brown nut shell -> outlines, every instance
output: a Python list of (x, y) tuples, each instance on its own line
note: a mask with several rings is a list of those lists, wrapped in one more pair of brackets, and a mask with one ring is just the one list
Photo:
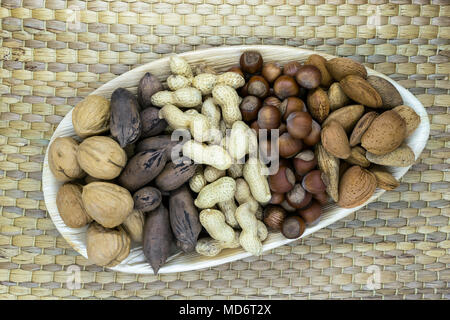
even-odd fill
[(239, 107), (244, 121), (252, 121), (256, 119), (258, 115), (258, 112), (262, 106), (261, 100), (257, 97), (255, 96), (249, 95), (245, 97), (244, 97)]
[(281, 231), (284, 236), (289, 239), (295, 239), (299, 237), (304, 233), (306, 226), (306, 225), (303, 219), (297, 216), (290, 216), (285, 219), (282, 225), (282, 227)]
[(281, 204), (285, 199), (285, 194), (283, 193), (279, 193), (271, 192), (271, 199), (269, 203), (272, 204)]
[(93, 182), (83, 187), (82, 196), (83, 205), (86, 211), (91, 218), (106, 228), (113, 228), (121, 224), (128, 216), (132, 212), (134, 205), (133, 199), (130, 193), (126, 189), (114, 184), (106, 182)]
[(377, 166), (373, 167), (369, 169), (375, 176), (377, 181), (377, 187), (386, 190), (393, 190), (397, 188), (400, 184), (400, 182), (390, 173), (381, 167)]
[(163, 119), (159, 119), (159, 108), (153, 107), (148, 107), (139, 113), (140, 115), (142, 126), (141, 138), (145, 138), (158, 135), (162, 133), (167, 127), (167, 122)]
[(295, 75), (295, 78), (298, 84), (302, 87), (310, 90), (311, 89), (317, 88), (321, 83), (321, 74), (320, 70), (316, 67), (312, 65), (303, 65), (303, 66), (299, 68), (299, 69)]
[(92, 219), (87, 213), (83, 205), (81, 195), (82, 197), (82, 186), (78, 184), (70, 183), (66, 183), (60, 187), (57, 193), (56, 200), (56, 204), (60, 215), (65, 224), (69, 227), (74, 228), (80, 228), (86, 225), (92, 221)]
[(304, 220), (307, 225), (313, 224), (315, 222), (319, 219), (322, 213), (322, 209), (320, 203), (316, 200), (314, 199), (308, 207), (297, 210), (297, 214)]
[(152, 95), (164, 89), (162, 84), (157, 77), (152, 74), (148, 72), (140, 79), (137, 90), (137, 98), (140, 105), (142, 109), (148, 108), (148, 107), (152, 106), (151, 99)]
[(280, 65), (278, 63), (272, 62), (268, 62), (270, 63), (265, 63), (262, 69), (262, 75), (269, 83), (273, 83), (282, 73), (282, 69)]
[(286, 210), (279, 206), (273, 205), (268, 205), (264, 210), (264, 216), (263, 220), (266, 226), (273, 230), (280, 231), (282, 227), (282, 225), (287, 215), (287, 214)]
[(314, 170), (309, 172), (309, 173), (305, 175), (302, 181), (302, 187), (307, 191), (312, 194), (321, 193), (325, 191), (326, 190), (326, 186), (322, 178), (322, 172), (319, 170)]
[(330, 87), (328, 91), (328, 96), (330, 103), (330, 109), (333, 111), (343, 107), (347, 105), (350, 101), (348, 97), (342, 89), (339, 83), (340, 82), (334, 82)]
[(144, 212), (148, 212), (153, 210), (157, 208), (160, 204), (162, 200), (161, 192), (157, 189), (148, 185), (147, 187), (142, 188), (137, 191), (133, 194), (134, 209)]
[(268, 179), (270, 189), (274, 192), (283, 194), (289, 191), (294, 187), (295, 181), (295, 177), (293, 171), (288, 167), (284, 166), (280, 166), (278, 170), (275, 174), (269, 176)]
[(321, 88), (319, 87), (309, 91), (307, 95), (307, 107), (312, 117), (317, 121), (321, 123), (326, 119), (330, 111), (330, 105), (328, 96), (326, 92)]
[(364, 113), (364, 105), (350, 105), (341, 108), (330, 113), (326, 119), (322, 124), (324, 128), (330, 121), (334, 120), (340, 123), (348, 135), (355, 126), (358, 121)]
[(76, 179), (83, 178), (86, 174), (79, 164), (77, 158), (77, 154), (79, 147), (78, 142), (74, 139), (70, 137), (58, 137), (50, 144), (48, 152), (48, 162), (50, 170), (58, 181), (64, 182)]
[(119, 145), (117, 142), (110, 138), (105, 136), (94, 136), (86, 139), (79, 145), (77, 156), (78, 162), (83, 169), (85, 171), (91, 176), (99, 179), (110, 180), (118, 177), (127, 162), (127, 156), (124, 150)]
[(336, 203), (339, 198), (338, 190), (340, 174), (340, 162), (339, 158), (335, 157), (328, 153), (320, 142), (316, 147), (315, 153), (317, 158), (319, 168), (322, 172), (321, 177), (326, 186), (326, 191), (331, 197)]
[(311, 147), (311, 146), (315, 146), (316, 144), (320, 142), (321, 130), (321, 126), (318, 122), (313, 119), (312, 122), (312, 129), (309, 135), (303, 139), (304, 144)]
[(299, 152), (300, 152), (303, 146), (302, 140), (293, 138), (288, 132), (284, 132), (286, 133), (281, 134), (278, 140), (279, 146), (279, 155), (284, 158), (289, 158), (294, 156)]
[(292, 137), (298, 139), (302, 139), (307, 137), (311, 133), (312, 127), (312, 119), (309, 113), (300, 111), (296, 111), (291, 113), (286, 120), (287, 130)]
[(406, 124), (402, 117), (396, 112), (392, 110), (389, 110), (384, 112), (373, 120), (371, 124), (361, 138), (361, 145), (368, 151), (377, 155), (383, 155), (391, 152), (400, 146), (406, 137)]
[(365, 155), (366, 154), (366, 150), (361, 147), (357, 146), (356, 146), (351, 149), (351, 153), (350, 155), (345, 161), (353, 165), (358, 165), (364, 168), (366, 168), (370, 166), (370, 161), (368, 161)]
[(77, 135), (82, 138), (85, 138), (89, 136), (98, 135), (109, 130), (110, 120), (110, 101), (103, 97), (96, 95), (89, 95), (76, 105), (72, 112), (72, 124)]
[(110, 128), (111, 134), (119, 143), (122, 148), (137, 141), (141, 135), (142, 125), (140, 115), (140, 107), (135, 95), (128, 90), (123, 88), (118, 88), (111, 94), (111, 109)]
[(319, 70), (321, 74), (321, 80), (320, 85), (327, 88), (331, 85), (333, 80), (331, 76), (326, 67), (326, 59), (323, 57), (317, 54), (314, 54), (310, 55), (305, 63), (305, 65), (312, 65), (319, 69)]
[(337, 57), (339, 58), (334, 58), (327, 61), (326, 64), (327, 69), (333, 78), (337, 81), (339, 81), (345, 77), (349, 75), (355, 75), (359, 76), (363, 78), (367, 78), (367, 71), (365, 67), (360, 63), (349, 58), (343, 57)]
[(353, 129), (353, 130), (350, 136), (349, 142), (351, 147), (353, 147), (357, 145), (361, 142), (361, 138), (363, 134), (364, 134), (371, 124), (372, 122), (378, 115), (376, 112), (372, 111), (363, 115), (358, 121)]
[(372, 75), (367, 77), (368, 83), (380, 94), (382, 101), (383, 108), (393, 108), (403, 104), (403, 100), (400, 94), (393, 84), (392, 84), (387, 80), (383, 78), (376, 76)]
[(343, 208), (351, 208), (359, 206), (365, 203), (372, 196), (376, 189), (377, 183), (375, 175), (369, 171), (358, 166), (351, 167), (345, 172), (340, 180), (339, 187), (339, 198), (338, 205)]
[(378, 108), (382, 107), (383, 103), (381, 97), (377, 91), (364, 79), (358, 76), (354, 75), (350, 75), (340, 80), (340, 84), (342, 89), (348, 97), (358, 103), (371, 108)]
[(415, 163), (415, 155), (411, 148), (407, 144), (403, 144), (395, 150), (384, 155), (377, 155), (370, 152), (366, 152), (366, 158), (372, 163), (386, 166), (403, 167), (407, 167)]
[(324, 148), (332, 155), (336, 157), (342, 159), (347, 159), (350, 155), (351, 151), (348, 139), (346, 134), (343, 128), (339, 122), (332, 120), (322, 129), (321, 134), (321, 141)]
[(176, 163), (171, 161), (168, 162), (163, 170), (157, 177), (155, 180), (155, 184), (160, 190), (165, 191), (169, 191), (177, 189), (189, 180), (195, 173), (196, 169), (198, 165), (193, 163), (190, 159), (185, 159), (185, 160), (177, 162)]
[(240, 58), (240, 66), (243, 71), (247, 73), (253, 74), (258, 72), (261, 71), (263, 64), (263, 59), (261, 55), (258, 51), (250, 50), (243, 53)]
[(293, 165), (295, 170), (297, 174), (301, 175), (305, 175), (306, 174), (315, 168), (317, 164), (317, 159), (315, 156), (313, 151), (309, 150), (304, 150), (297, 154), (293, 159)]
[(133, 210), (132, 212), (122, 224), (122, 226), (132, 241), (136, 242), (137, 243), (141, 243), (143, 239), (143, 232), (144, 224), (145, 220), (143, 212), (142, 212), (138, 210)]
[(297, 111), (302, 112), (307, 112), (307, 109), (305, 103), (300, 98), (296, 97), (289, 97), (285, 99), (278, 105), (282, 116), (283, 121), (286, 121), (289, 115), (292, 113)]
[(283, 100), (289, 97), (294, 96), (298, 96), (300, 92), (300, 88), (294, 78), (290, 76), (286, 75), (282, 75), (276, 79), (273, 85), (273, 89), (275, 94), (279, 99)]
[(270, 90), (269, 84), (264, 77), (256, 75), (254, 76), (253, 76), (249, 79), (248, 84), (247, 91), (249, 95), (252, 95), (262, 99), (268, 96), (269, 94), (269, 88)]
[(100, 266), (112, 267), (117, 265), (129, 255), (131, 242), (129, 237), (123, 228), (120, 226), (116, 228), (112, 229), (105, 228), (96, 222), (92, 222), (89, 227), (86, 234), (86, 245), (88, 260)]
[(400, 105), (392, 109), (396, 112), (402, 117), (406, 124), (406, 137), (410, 136), (416, 129), (419, 126), (420, 122), (420, 117), (411, 107), (404, 105)]

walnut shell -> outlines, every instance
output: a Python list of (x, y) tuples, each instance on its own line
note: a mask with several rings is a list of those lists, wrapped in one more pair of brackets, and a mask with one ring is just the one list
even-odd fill
[(83, 204), (88, 214), (98, 223), (107, 228), (113, 228), (123, 223), (128, 216), (132, 212), (134, 205), (133, 199), (129, 191), (122, 187), (108, 182), (93, 182), (83, 187), (82, 198)]
[(130, 252), (130, 239), (124, 229), (120, 226), (114, 229), (107, 229), (95, 222), (93, 222), (89, 227), (86, 236), (88, 260), (100, 266), (112, 267), (118, 264), (128, 256)]
[(352, 166), (345, 172), (340, 180), (339, 187), (339, 198), (338, 205), (343, 208), (351, 208), (359, 206), (366, 202), (373, 194), (377, 186), (377, 181), (375, 175), (371, 172), (358, 166)]
[(86, 139), (81, 143), (78, 149), (77, 158), (80, 165), (90, 176), (100, 179), (109, 180), (116, 178), (125, 166), (127, 162), (127, 156), (125, 151), (120, 147), (118, 143), (111, 138), (104, 136), (94, 136)]
[(78, 184), (70, 183), (66, 183), (59, 188), (56, 198), (56, 204), (61, 217), (64, 222), (68, 227), (75, 228), (80, 228), (86, 225), (92, 221), (92, 219), (87, 213), (84, 208), (81, 197), (82, 193), (82, 186)]
[(110, 103), (105, 97), (94, 95), (90, 95), (76, 105), (72, 113), (72, 122), (76, 134), (82, 138), (100, 134), (109, 130), (110, 116)]
[(76, 155), (79, 147), (78, 142), (74, 139), (70, 137), (58, 137), (53, 141), (49, 147), (48, 156), (48, 161), (49, 167), (51, 171), (57, 180), (64, 182), (84, 177), (85, 173), (78, 163)]
[(122, 226), (130, 237), (132, 241), (139, 243), (143, 241), (143, 233), (145, 218), (144, 220), (144, 215), (141, 211), (137, 210), (133, 210), (133, 211), (126, 219), (123, 223)]

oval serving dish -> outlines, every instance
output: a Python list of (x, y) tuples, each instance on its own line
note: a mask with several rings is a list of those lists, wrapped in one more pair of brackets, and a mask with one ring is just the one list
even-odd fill
[[(247, 50), (256, 50), (260, 52), (265, 62), (276, 61), (282, 64), (294, 60), (303, 62), (312, 54), (318, 54), (328, 59), (334, 58), (335, 56), (292, 47), (259, 45), (261, 46), (241, 46), (221, 47), (189, 52), (179, 54), (193, 66), (203, 63), (214, 66), (215, 70), (222, 72), (233, 66), (238, 65), (240, 55)], [(48, 156), (46, 152), (43, 169), (43, 190), (47, 209), (53, 222), (58, 230), (66, 240), (78, 253), (87, 258), (85, 235), (87, 227), (76, 229), (67, 227), (62, 220), (56, 205), (56, 195), (61, 183), (55, 179), (48, 166)], [(196, 253), (185, 254), (179, 253), (171, 257), (159, 271), (160, 274), (186, 271), (207, 268), (247, 257), (252, 255), (241, 248), (235, 249), (225, 249), (218, 255), (214, 257), (201, 256)], [(109, 99), (115, 88), (124, 87), (136, 94), (138, 82), (146, 72), (150, 72), (164, 82), (170, 73), (169, 66), (169, 58), (165, 57), (134, 69), (121, 75), (98, 88), (92, 94), (104, 96)], [(406, 143), (414, 151), (416, 160), (423, 150), (429, 137), (430, 126), (426, 111), (422, 104), (407, 90), (386, 76), (367, 67), (368, 74), (378, 76), (388, 80), (395, 86), (402, 96), (405, 105), (411, 106), (420, 117), (421, 121), (419, 126), (411, 136), (407, 138)], [(371, 198), (365, 203), (359, 207), (348, 209), (339, 208), (336, 204), (332, 203), (325, 206), (321, 219), (316, 225), (307, 228), (301, 237), (305, 237), (314, 232), (327, 226), (361, 208), (381, 196), (385, 191), (378, 188)], [(153, 274), (153, 270), (146, 261), (141, 246), (137, 246), (132, 248), (129, 256), (118, 265), (109, 269), (126, 273)], [(51, 144), (55, 138), (65, 136), (76, 136), (72, 124), (72, 111), (70, 111), (61, 122), (55, 131), (50, 141)], [(263, 246), (264, 252), (297, 240), (295, 239), (287, 239), (278, 232), (271, 232)], [(399, 179), (408, 171), (410, 167), (387, 167), (395, 178)]]

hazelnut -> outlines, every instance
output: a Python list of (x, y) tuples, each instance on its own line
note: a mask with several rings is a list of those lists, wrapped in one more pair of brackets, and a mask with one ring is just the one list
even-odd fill
[(284, 200), (280, 205), (282, 207), (287, 211), (290, 212), (294, 212), (297, 210), (288, 204), (290, 203), (287, 202), (287, 200)]
[(303, 142), (308, 146), (314, 146), (318, 143), (320, 142), (321, 136), (321, 128), (320, 124), (313, 119), (312, 122), (312, 129), (310, 133), (307, 137), (303, 138)]
[(323, 192), (326, 190), (326, 186), (322, 180), (321, 175), (321, 171), (319, 170), (313, 170), (304, 176), (302, 183), (303, 188), (307, 191), (314, 194)]
[(297, 210), (297, 214), (307, 223), (305, 224), (311, 224), (318, 220), (322, 214), (322, 210), (321, 206), (317, 200), (312, 200), (311, 204), (308, 207)]
[(303, 145), (302, 140), (296, 139), (291, 136), (288, 132), (284, 132), (286, 133), (281, 134), (278, 140), (279, 146), (279, 155), (284, 158), (288, 158), (292, 157), (296, 154), (302, 149)]
[(285, 99), (284, 99), (279, 106), (280, 111), (282, 115), (282, 120), (286, 121), (289, 115), (293, 112), (298, 111), (307, 112), (307, 109), (305, 103), (300, 99), (296, 97), (289, 97)]
[(254, 130), (255, 130), (256, 135), (257, 135), (258, 137), (260, 128), (257, 122), (257, 120), (256, 120), (254, 121), (250, 124), (250, 128)]
[(318, 193), (313, 195), (313, 198), (321, 205), (326, 205), (328, 202), (329, 195), (325, 192), (321, 192), (323, 193)]
[(227, 72), (234, 72), (240, 75), (244, 78), (244, 74), (241, 69), (240, 67), (236, 66), (234, 66), (227, 70)]
[(294, 138), (298, 139), (302, 139), (306, 137), (311, 133), (312, 127), (312, 118), (309, 113), (300, 111), (292, 112), (288, 117), (286, 121), (288, 133)]
[(272, 204), (281, 204), (285, 199), (285, 194), (283, 193), (278, 193), (272, 192), (271, 195), (271, 199), (269, 203)]
[(242, 97), (246, 97), (248, 94), (248, 82), (246, 82), (244, 86), (239, 89), (239, 96)]
[(295, 170), (294, 172), (295, 178), (296, 178), (296, 182), (300, 182), (301, 183), (303, 179), (303, 176), (298, 174)]
[(303, 219), (298, 216), (290, 216), (284, 220), (281, 230), (282, 233), (286, 238), (291, 239), (295, 239), (299, 237), (304, 233), (306, 226), (306, 225)]
[(283, 68), (283, 74), (286, 75), (293, 77), (294, 77), (299, 70), (302, 66), (302, 65), (300, 62), (296, 61), (293, 61), (286, 63)]
[(265, 63), (262, 69), (262, 75), (269, 83), (273, 83), (281, 74), (282, 70), (281, 66), (278, 63), (270, 62), (269, 63)]
[(297, 96), (299, 93), (300, 89), (294, 78), (290, 76), (284, 75), (282, 75), (276, 79), (273, 85), (274, 92), (277, 97), (281, 99), (284, 99), (293, 96)]
[(257, 97), (251, 95), (247, 95), (249, 96), (244, 97), (239, 107), (244, 121), (251, 121), (256, 119), (258, 115), (258, 112), (262, 105), (261, 100)]
[(246, 51), (241, 55), (240, 60), (240, 66), (243, 71), (247, 73), (253, 74), (258, 72), (261, 71), (263, 64), (263, 59), (260, 53), (256, 51)]
[(264, 213), (264, 223), (270, 228), (277, 231), (280, 231), (285, 218), (286, 218), (287, 214), (286, 209), (285, 211), (282, 207), (273, 205), (270, 205), (265, 208)]
[(281, 116), (279, 109), (273, 106), (267, 105), (261, 108), (258, 113), (258, 120), (257, 118), (259, 128), (262, 129), (274, 129), (278, 128), (280, 124)]
[(306, 192), (301, 185), (302, 184), (296, 183), (298, 184), (295, 184), (293, 189), (286, 193), (286, 200), (290, 206), (296, 209), (306, 207), (304, 206), (308, 205), (312, 198), (311, 194)]
[(281, 123), (278, 129), (279, 131), (279, 135), (280, 135), (288, 131), (287, 128), (286, 124), (285, 123)]
[(264, 77), (257, 75), (253, 76), (252, 76), (248, 82), (248, 86), (247, 90), (249, 95), (253, 95), (260, 98), (265, 98), (269, 93), (269, 85), (267, 81), (266, 81)]
[(321, 75), (320, 70), (316, 67), (312, 65), (303, 65), (298, 71), (295, 75), (296, 80), (299, 85), (307, 89), (313, 89), (319, 86), (321, 82)]
[(269, 176), (268, 179), (270, 190), (277, 193), (284, 193), (289, 191), (294, 187), (295, 181), (295, 177), (293, 171), (289, 168), (285, 166), (280, 166), (278, 170), (275, 174)]
[(317, 164), (317, 159), (315, 156), (314, 152), (310, 150), (306, 150), (299, 152), (293, 159), (293, 165), (295, 170), (298, 175), (304, 175), (306, 174), (315, 168)]
[(263, 102), (263, 106), (267, 105), (274, 106), (278, 108), (280, 107), (281, 102), (277, 97), (273, 96), (268, 96)]

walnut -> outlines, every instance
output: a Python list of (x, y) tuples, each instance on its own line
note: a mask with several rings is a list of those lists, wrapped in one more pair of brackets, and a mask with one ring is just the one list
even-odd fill
[(71, 183), (67, 183), (60, 187), (57, 194), (56, 202), (60, 215), (65, 224), (69, 227), (74, 228), (80, 228), (86, 225), (92, 221), (92, 219), (87, 213), (84, 208), (82, 201), (82, 186), (78, 184)]
[(82, 138), (100, 134), (109, 130), (110, 116), (110, 103), (105, 97), (94, 95), (90, 95), (76, 105), (72, 113), (72, 122), (76, 134)]
[(118, 264), (128, 256), (130, 252), (130, 238), (121, 226), (113, 229), (107, 229), (95, 222), (93, 222), (89, 227), (86, 236), (88, 260), (100, 266), (112, 267)]
[(96, 136), (85, 139), (79, 146), (77, 156), (78, 162), (83, 170), (87, 172), (91, 176), (95, 178), (109, 180), (116, 178), (125, 166), (127, 161), (127, 156), (124, 150), (120, 147), (118, 143), (111, 138), (104, 136)]
[(122, 187), (108, 182), (93, 182), (83, 187), (82, 200), (84, 207), (89, 216), (98, 223), (107, 228), (112, 228), (118, 226), (123, 223), (128, 216), (132, 212), (134, 205), (133, 199), (129, 191)]
[(78, 163), (76, 155), (79, 147), (78, 142), (74, 139), (70, 137), (58, 137), (53, 141), (49, 147), (48, 156), (48, 161), (49, 167), (51, 171), (57, 180), (64, 182), (84, 177), (85, 173)]
[(130, 237), (132, 241), (139, 243), (142, 242), (143, 238), (144, 216), (142, 212), (138, 210), (133, 210), (133, 211), (126, 219), (123, 223), (122, 225), (125, 230)]

